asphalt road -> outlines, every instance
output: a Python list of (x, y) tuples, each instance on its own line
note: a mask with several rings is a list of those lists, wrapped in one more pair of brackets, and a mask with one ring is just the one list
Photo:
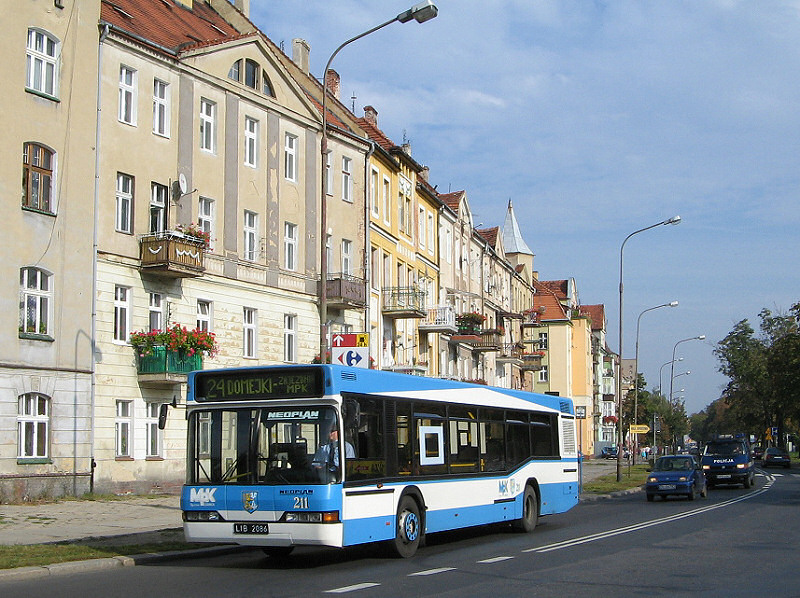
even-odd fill
[(0, 597), (56, 595), (61, 596), (188, 596), (303, 597), (335, 594), (369, 598), (434, 596), (438, 598), (502, 596), (690, 596), (800, 596), (800, 509), (800, 474), (771, 471), (758, 477), (755, 489), (719, 487), (711, 491), (708, 499), (646, 502), (642, 493), (581, 504), (567, 514), (543, 518), (533, 535), (516, 534), (498, 526), (432, 536), (413, 559), (393, 559), (375, 545), (343, 550), (299, 548), (288, 560), (271, 560), (255, 549), (218, 557), (157, 563), (150, 565), (0, 584)]

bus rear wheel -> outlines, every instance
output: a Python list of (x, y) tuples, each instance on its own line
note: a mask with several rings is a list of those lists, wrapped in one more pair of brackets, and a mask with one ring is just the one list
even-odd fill
[(516, 531), (527, 533), (533, 532), (536, 526), (538, 519), (538, 504), (536, 495), (532, 486), (528, 485), (525, 490), (523, 498), (523, 504), (522, 517), (513, 522), (513, 526)]
[(401, 498), (398, 508), (396, 535), (392, 545), (394, 551), (400, 558), (409, 558), (415, 554), (420, 544), (421, 528), (421, 523), (419, 507), (416, 501), (408, 495)]

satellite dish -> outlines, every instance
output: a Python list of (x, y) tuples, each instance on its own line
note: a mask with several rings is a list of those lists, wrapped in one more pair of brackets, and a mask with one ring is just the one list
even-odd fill
[(181, 194), (185, 194), (186, 193), (188, 188), (187, 183), (186, 177), (182, 172), (181, 174), (180, 172), (178, 181), (179, 187)]

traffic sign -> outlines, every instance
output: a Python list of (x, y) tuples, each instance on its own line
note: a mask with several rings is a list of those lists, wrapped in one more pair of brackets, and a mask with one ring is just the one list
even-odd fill
[(343, 365), (351, 367), (369, 368), (369, 347), (348, 347), (332, 347), (331, 351), (332, 363), (339, 365)]
[(630, 425), (630, 434), (647, 434), (652, 429), (647, 425)]
[(332, 336), (331, 344), (333, 348), (350, 347), (369, 347), (369, 333), (337, 333)]

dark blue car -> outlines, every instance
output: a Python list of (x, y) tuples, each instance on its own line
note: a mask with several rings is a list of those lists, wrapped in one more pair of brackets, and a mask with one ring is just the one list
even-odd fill
[(693, 456), (688, 455), (668, 455), (658, 458), (648, 476), (645, 489), (647, 501), (653, 501), (656, 496), (666, 497), (672, 495), (686, 496), (689, 500), (693, 500), (698, 493), (701, 497), (707, 497), (707, 487), (704, 473)]

